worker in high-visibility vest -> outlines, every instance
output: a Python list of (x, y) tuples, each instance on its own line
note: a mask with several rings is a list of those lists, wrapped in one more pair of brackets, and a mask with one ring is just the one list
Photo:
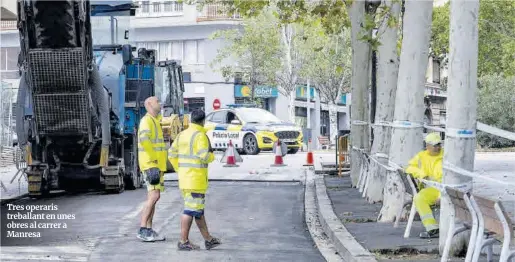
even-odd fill
[(205, 245), (206, 249), (210, 249), (221, 244), (220, 239), (211, 236), (208, 230), (204, 213), (205, 194), (208, 188), (208, 164), (214, 161), (214, 154), (204, 128), (205, 113), (201, 110), (194, 110), (191, 114), (191, 123), (187, 129), (183, 131), (177, 136), (169, 150), (168, 158), (178, 174), (179, 185), (184, 201), (184, 209), (181, 218), (181, 237), (178, 246), (179, 250), (196, 250), (201, 247), (190, 242), (189, 237), (189, 233), (193, 219), (193, 217), (205, 241)]
[[(426, 150), (420, 152), (409, 161), (409, 165), (406, 170), (406, 173), (410, 174), (417, 179), (424, 179), (434, 181), (440, 183), (442, 182), (443, 171), (442, 164), (444, 151), (441, 145), (442, 141), (439, 133), (430, 133), (425, 137)], [(420, 235), (421, 238), (435, 238), (439, 237), (439, 225), (433, 215), (431, 207), (439, 201), (441, 193), (437, 188), (429, 187), (420, 190), (414, 197), (413, 201), (418, 213), (427, 232), (422, 232)]]
[(161, 105), (156, 97), (150, 97), (145, 100), (145, 106), (147, 113), (140, 121), (138, 132), (138, 163), (147, 185), (147, 201), (142, 214), (138, 238), (146, 242), (161, 241), (166, 239), (152, 229), (152, 222), (155, 211), (156, 204), (160, 197), (160, 192), (164, 191), (164, 173), (167, 169), (167, 154), (160, 122), (161, 118)]

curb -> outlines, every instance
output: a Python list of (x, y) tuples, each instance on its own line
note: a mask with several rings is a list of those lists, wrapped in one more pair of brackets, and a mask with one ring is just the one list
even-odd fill
[(314, 174), (311, 170), (305, 170), (304, 207), (304, 220), (312, 239), (318, 250), (325, 259), (326, 261), (335, 262), (345, 262), (336, 249), (334, 243), (325, 233), (324, 228), (321, 226), (320, 217), (317, 206), (315, 187)]
[(359, 244), (348, 230), (344, 226), (340, 221), (334, 212), (331, 202), (327, 194), (324, 178), (319, 176), (315, 178), (316, 202), (320, 218), (320, 222), (326, 234), (333, 242), (336, 249), (345, 261), (360, 262), (377, 262), (376, 257), (367, 250), (360, 244)]
[(28, 196), (30, 194), (27, 193), (14, 197), (6, 199), (1, 199), (0, 201), (0, 205), (2, 206), (6, 204), (10, 203), (23, 198)]

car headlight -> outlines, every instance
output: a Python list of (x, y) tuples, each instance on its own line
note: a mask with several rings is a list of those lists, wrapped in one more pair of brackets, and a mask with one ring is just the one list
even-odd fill
[(267, 137), (264, 137), (263, 139), (263, 143), (264, 143), (268, 144), (273, 142), (273, 140)]

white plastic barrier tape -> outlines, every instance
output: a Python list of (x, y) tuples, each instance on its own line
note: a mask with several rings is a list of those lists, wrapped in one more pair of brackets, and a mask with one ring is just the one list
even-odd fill
[(475, 130), (461, 129), (447, 127), (446, 130), (445, 135), (449, 137), (462, 138), (475, 138), (476, 136), (476, 132)]
[(499, 183), (505, 185), (511, 185), (515, 186), (515, 183), (506, 181), (502, 181), (482, 175), (476, 174), (472, 172), (456, 166), (447, 162), (444, 162), (443, 168), (449, 171), (455, 172), (455, 173), (466, 176), (479, 179), (486, 180), (493, 182)]
[(432, 126), (424, 125), (424, 128), (434, 131), (439, 132), (444, 132), (445, 134), (445, 129), (440, 127)]
[(477, 122), (477, 129), (484, 132), (501, 137), (514, 141), (515, 141), (515, 133), (504, 130), (491, 126), (484, 124), (480, 122)]
[(352, 125), (368, 125), (369, 123), (364, 121), (358, 120), (352, 120)]
[(401, 121), (395, 120), (397, 121), (393, 121), (392, 126), (392, 127), (403, 128), (421, 128), (425, 126), (423, 125), (425, 124), (421, 123), (406, 121)]

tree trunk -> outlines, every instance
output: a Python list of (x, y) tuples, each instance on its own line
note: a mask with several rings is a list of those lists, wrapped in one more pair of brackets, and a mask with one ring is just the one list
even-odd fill
[(295, 123), (295, 92), (290, 92), (288, 96), (289, 106), (289, 120), (293, 123)]
[[(404, 167), (412, 157), (422, 149), (423, 141), (422, 132), (424, 112), (424, 102), (425, 78), (429, 55), (429, 44), (431, 33), (433, 1), (424, 1), (406, 0), (405, 5), (405, 21), (403, 31), (402, 49), (400, 57), (399, 74), (395, 102), (394, 125), (389, 153), (390, 161)], [(404, 204), (399, 201), (403, 190), (398, 190), (400, 182), (396, 176), (388, 176), (384, 191), (383, 206), (378, 220), (385, 222), (393, 221), (397, 215), (397, 211)]]
[(329, 112), (329, 116), (330, 126), (329, 130), (330, 136), (330, 142), (331, 140), (334, 144), (336, 141), (336, 137), (338, 133), (338, 129), (337, 124), (338, 119), (337, 114), (338, 114), (336, 102), (335, 104), (334, 101), (330, 101), (328, 102)]
[[(369, 44), (360, 40), (361, 35), (363, 32), (363, 26), (365, 23), (365, 1), (353, 1), (348, 10), (351, 22), (351, 37), (352, 53), (351, 102), (351, 146), (368, 151), (369, 149), (369, 127), (362, 122), (367, 122), (368, 118), (367, 107), (369, 99), (368, 89), (369, 81), (369, 69), (371, 53), (371, 49)], [(360, 171), (360, 164), (359, 155), (356, 150), (351, 150), (351, 173), (352, 185), (356, 186), (358, 182)], [(372, 33), (368, 32), (369, 36)]]
[[(377, 58), (378, 56), (377, 81), (377, 94), (374, 133), (374, 138), (371, 151), (372, 156), (384, 165), (388, 165), (388, 156), (390, 147), (391, 135), (391, 128), (384, 125), (380, 125), (382, 122), (389, 123), (393, 120), (398, 73), (399, 62), (397, 52), (397, 26), (393, 27), (389, 27), (387, 22), (381, 26), (385, 28), (384, 33), (379, 36), (379, 41), (381, 44), (378, 49)], [(383, 190), (386, 179), (386, 168), (380, 167), (373, 159), (370, 163), (368, 184), (367, 189), (367, 197), (370, 202), (377, 202), (383, 200)], [(391, 0), (386, 0), (385, 6), (391, 6), (389, 15), (397, 20), (400, 13), (400, 4)]]
[[(447, 109), (446, 135), (444, 157), (444, 162), (470, 171), (474, 170), (474, 162), (476, 141), (475, 132), (476, 128), (477, 96), (478, 39), (479, 0), (473, 1), (451, 1), (450, 10), (450, 55)], [(442, 194), (440, 228), (440, 250), (442, 251), (447, 236), (449, 216), (451, 209), (449, 199)], [(472, 183), (472, 179), (443, 169), (443, 184), (455, 184)], [(459, 252), (465, 250), (468, 240), (468, 234), (462, 234), (453, 238), (451, 253)], [(470, 130), (474, 135), (467, 137), (458, 135), (457, 130)]]

